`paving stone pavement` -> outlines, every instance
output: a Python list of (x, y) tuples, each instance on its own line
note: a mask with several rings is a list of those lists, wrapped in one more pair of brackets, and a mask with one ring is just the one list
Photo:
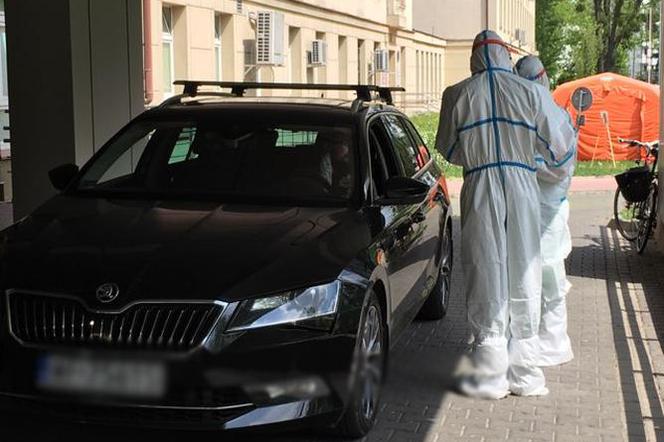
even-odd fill
[[(574, 249), (567, 263), (569, 278), (573, 285), (568, 299), (569, 331), (576, 357), (570, 364), (545, 370), (550, 396), (538, 398), (509, 397), (499, 401), (472, 400), (449, 391), (450, 375), (468, 347), (468, 330), (466, 325), (461, 270), (457, 265), (453, 279), (454, 292), (448, 318), (438, 322), (414, 322), (391, 354), (390, 371), (376, 428), (365, 441), (425, 442), (462, 441), (621, 441), (664, 440), (664, 417), (660, 392), (664, 386), (664, 356), (661, 345), (664, 334), (664, 258), (650, 251), (641, 257), (608, 226), (612, 210), (612, 192), (575, 193), (571, 198)], [(12, 440), (76, 440), (93, 436), (96, 442), (122, 439), (129, 440), (246, 440), (307, 442), (336, 440), (330, 437), (301, 433), (254, 436), (139, 432), (116, 429), (95, 430), (61, 426), (45, 427), (18, 427), (20, 437)]]

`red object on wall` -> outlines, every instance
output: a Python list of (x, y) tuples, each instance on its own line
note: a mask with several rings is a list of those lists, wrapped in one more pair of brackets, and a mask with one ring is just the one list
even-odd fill
[[(610, 134), (616, 160), (635, 160), (644, 154), (637, 149), (628, 147), (618, 142), (618, 137), (646, 141), (651, 141), (659, 139), (659, 102), (660, 90), (658, 86), (612, 73), (605, 73), (562, 84), (554, 91), (553, 96), (556, 102), (568, 111), (575, 122), (577, 114), (571, 103), (572, 94), (578, 87), (587, 87), (593, 94), (593, 105), (585, 114), (586, 123), (579, 132), (578, 159), (583, 161), (598, 160), (611, 160), (611, 144), (608, 139)], [(609, 127), (604, 123), (602, 113), (606, 118)]]

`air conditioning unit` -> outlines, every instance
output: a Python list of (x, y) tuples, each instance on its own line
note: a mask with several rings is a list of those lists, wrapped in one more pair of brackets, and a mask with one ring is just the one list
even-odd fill
[(272, 11), (260, 11), (257, 13), (256, 36), (256, 60), (257, 64), (270, 65), (284, 65), (284, 15), (280, 13)]
[(244, 11), (243, 0), (236, 0), (236, 13), (239, 14), (244, 14)]
[(317, 39), (312, 41), (311, 51), (307, 51), (308, 65), (313, 66), (323, 66), (326, 64), (327, 52), (327, 45), (325, 41)]
[(518, 40), (521, 44), (525, 44), (527, 42), (526, 39), (526, 30), (524, 29), (517, 29), (519, 28), (515, 29), (515, 34), (516, 40)]
[(377, 49), (374, 53), (374, 72), (389, 72), (389, 55), (387, 49)]

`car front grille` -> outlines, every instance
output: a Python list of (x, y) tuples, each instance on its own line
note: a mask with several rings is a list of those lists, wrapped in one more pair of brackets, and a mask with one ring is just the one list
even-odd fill
[(151, 302), (133, 304), (119, 312), (92, 311), (76, 299), (18, 292), (7, 293), (8, 299), (9, 327), (14, 337), (21, 342), (26, 344), (116, 348), (117, 349), (152, 349), (172, 351), (186, 351), (201, 345), (213, 329), (224, 309), (224, 304), (210, 302)]

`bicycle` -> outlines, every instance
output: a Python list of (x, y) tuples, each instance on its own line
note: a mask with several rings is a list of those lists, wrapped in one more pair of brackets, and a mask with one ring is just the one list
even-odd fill
[(656, 225), (658, 188), (657, 167), (659, 148), (659, 141), (654, 141), (649, 143), (619, 138), (619, 142), (641, 149), (645, 149), (647, 153), (642, 165), (640, 160), (636, 161), (637, 166), (615, 176), (618, 184), (614, 199), (614, 215), (617, 229), (626, 240), (636, 243), (637, 251), (639, 255), (643, 253)]

